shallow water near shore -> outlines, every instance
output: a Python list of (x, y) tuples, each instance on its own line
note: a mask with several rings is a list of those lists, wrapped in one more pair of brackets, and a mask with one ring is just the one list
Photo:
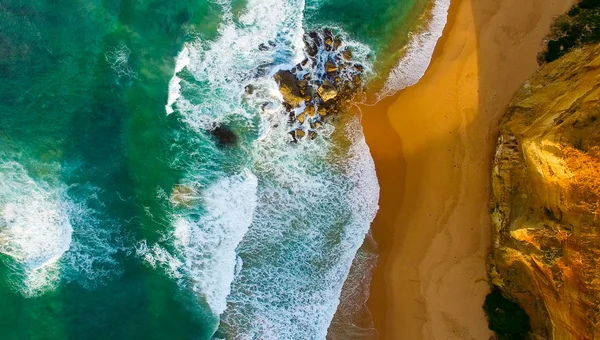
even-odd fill
[[(370, 4), (332, 0), (242, 1), (145, 1), (109, 0), (86, 3), (70, 0), (56, 2), (8, 0), (0, 4), (0, 111), (0, 300), (0, 326), (6, 339), (38, 338), (275, 339), (324, 339), (333, 318), (351, 265), (377, 209), (378, 187), (372, 160), (356, 112), (322, 126), (315, 139), (291, 143), (273, 74), (303, 60), (302, 34), (311, 30), (330, 26), (354, 52), (354, 61), (364, 66), (364, 83), (386, 76), (391, 60), (384, 51), (399, 47), (394, 32), (409, 30), (410, 15), (424, 6), (420, 3), (381, 1)], [(235, 135), (231, 145), (221, 143), (210, 130), (223, 125)], [(255, 86), (254, 94), (248, 95), (246, 85)], [(258, 48), (273, 42), (268, 51)]]

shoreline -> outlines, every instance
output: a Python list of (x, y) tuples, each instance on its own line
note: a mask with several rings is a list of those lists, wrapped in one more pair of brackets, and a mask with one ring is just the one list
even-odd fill
[(446, 26), (438, 42), (426, 73), (415, 85), (383, 99), (373, 106), (361, 106), (364, 132), (374, 160), (381, 189), (380, 208), (371, 230), (380, 250), (379, 264), (373, 276), (368, 304), (381, 339), (488, 339), (491, 335), (481, 306), (489, 289), (485, 261), (491, 241), (491, 223), (488, 211), (490, 167), (495, 145), (496, 127), (515, 90), (537, 70), (536, 55), (541, 50), (543, 37), (548, 33), (553, 17), (563, 13), (573, 4), (572, 0), (532, 0), (525, 2), (514, 0), (499, 2), (492, 0), (452, 0)]

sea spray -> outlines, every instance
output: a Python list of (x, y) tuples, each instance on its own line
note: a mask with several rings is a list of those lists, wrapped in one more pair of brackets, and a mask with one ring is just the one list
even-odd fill
[(0, 253), (9, 257), (4, 262), (12, 268), (14, 285), (26, 296), (34, 296), (56, 287), (60, 278), (57, 262), (69, 248), (73, 230), (67, 214), (67, 202), (64, 196), (64, 188), (44, 181), (32, 178), (21, 164), (15, 161), (3, 161), (0, 165)]

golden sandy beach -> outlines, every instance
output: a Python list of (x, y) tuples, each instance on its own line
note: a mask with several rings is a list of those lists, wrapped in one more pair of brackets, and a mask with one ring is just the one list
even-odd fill
[(487, 340), (493, 335), (489, 330), (481, 307), (488, 290), (485, 262), (491, 239), (491, 225), (488, 211), (490, 170), (496, 135), (496, 125), (515, 91), (537, 68), (536, 55), (542, 47), (542, 39), (548, 33), (552, 18), (567, 11), (573, 0), (457, 0), (452, 3), (446, 28), (427, 73), (416, 85), (380, 102), (375, 107), (362, 107), (364, 131), (374, 159), (381, 187), (380, 210), (371, 228), (381, 250), (380, 266), (374, 276), (369, 304), (381, 339), (468, 339)]

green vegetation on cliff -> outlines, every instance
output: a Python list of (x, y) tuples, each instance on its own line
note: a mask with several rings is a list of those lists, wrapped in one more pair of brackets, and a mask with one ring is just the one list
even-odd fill
[(548, 45), (546, 50), (540, 54), (538, 59), (540, 63), (545, 63), (554, 61), (567, 53), (574, 48), (582, 46), (591, 43), (600, 42), (600, 0), (582, 0), (569, 11), (568, 13), (557, 18), (548, 37)]
[(516, 303), (504, 297), (498, 288), (494, 287), (493, 291), (487, 295), (483, 307), (488, 319), (490, 329), (498, 335), (499, 340), (514, 340), (525, 339), (530, 330), (529, 317), (522, 307)]

